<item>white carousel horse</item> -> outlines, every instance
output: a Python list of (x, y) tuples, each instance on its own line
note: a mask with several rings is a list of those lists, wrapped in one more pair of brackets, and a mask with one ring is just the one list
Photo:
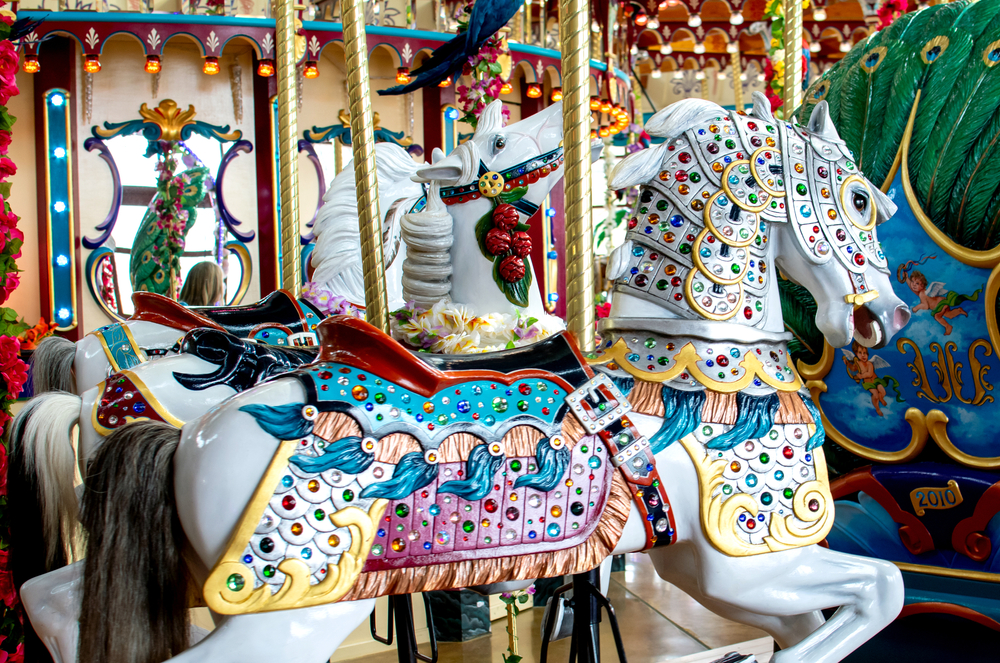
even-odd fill
[(243, 306), (209, 307), (186, 307), (161, 295), (143, 292), (132, 294), (135, 312), (127, 321), (113, 323), (94, 330), (78, 343), (59, 337), (44, 338), (32, 358), (32, 374), (36, 396), (52, 390), (78, 394), (102, 381), (114, 372), (132, 368), (147, 360), (175, 352), (178, 341), (187, 332), (193, 329), (205, 327), (276, 345), (293, 346), (315, 345), (313, 330), (323, 316), (313, 305), (304, 300), (297, 300), (286, 291), (280, 290), (255, 303)]
[[(237, 395), (180, 432), (156, 423), (138, 423), (110, 436), (92, 463), (83, 512), (89, 538), (80, 656), (95, 663), (121, 661), (118, 651), (141, 646), (153, 661), (324, 661), (371, 609), (371, 597), (571, 573), (593, 568), (611, 554), (649, 549), (659, 573), (727, 617), (765, 629), (783, 648), (772, 661), (817, 663), (839, 661), (895, 618), (903, 602), (902, 576), (893, 564), (829, 551), (818, 545), (832, 524), (833, 510), (821, 448), (822, 424), (786, 355), (772, 259), (818, 298), (822, 328), (833, 343), (886, 344), (910, 313), (891, 291), (873, 229), (894, 207), (856, 172), (820, 104), (807, 130), (773, 121), (762, 96), (748, 118), (700, 100), (681, 102), (653, 117), (646, 130), (669, 139), (664, 145), (627, 159), (612, 178), (612, 185), (643, 184), (630, 243), (615, 262), (616, 316), (605, 330), (612, 343), (592, 358), (604, 373), (592, 379), (564, 334), (535, 346), (476, 358), (426, 357), (427, 366), (362, 321), (336, 317), (321, 324), (321, 361)], [(196, 646), (185, 650), (183, 625), (187, 572), (225, 624)], [(665, 212), (665, 226), (645, 232), (652, 210)], [(661, 274), (680, 275), (682, 286), (657, 287)], [(109, 574), (128, 557), (132, 573)], [(744, 288), (732, 285), (726, 270), (743, 278)], [(839, 608), (824, 624), (818, 610)], [(632, 392), (630, 406), (614, 383)], [(163, 506), (147, 516), (142, 504)]]
[[(42, 573), (69, 557), (79, 536), (77, 496), (74, 487), (74, 465), (84, 477), (91, 457), (109, 433), (137, 419), (162, 420), (178, 427), (199, 416), (231, 396), (269, 378), (316, 359), (315, 350), (279, 347), (239, 339), (219, 330), (200, 328), (188, 333), (179, 343), (179, 353), (154, 362), (146, 362), (112, 375), (80, 396), (55, 391), (35, 397), (19, 412), (12, 426), (9, 500), (18, 507), (18, 515), (13, 519), (12, 530), (20, 542), (12, 557), (12, 569), (19, 584)], [(34, 600), (40, 586), (75, 586), (83, 568), (76, 564), (47, 573), (34, 581), (35, 591), (23, 597), (30, 611), (49, 623), (49, 630), (63, 630), (70, 622), (75, 632), (75, 609), (67, 614), (67, 605), (47, 606)], [(79, 603), (78, 595), (64, 592), (60, 603)], [(78, 426), (79, 440), (75, 455), (71, 431)], [(76, 660), (63, 649), (61, 658)]]

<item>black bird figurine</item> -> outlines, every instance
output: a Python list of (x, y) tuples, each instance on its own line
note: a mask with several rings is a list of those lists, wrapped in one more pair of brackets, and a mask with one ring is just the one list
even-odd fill
[(436, 85), (448, 78), (461, 72), (469, 57), (475, 55), (488, 39), (507, 24), (510, 19), (517, 13), (522, 3), (517, 0), (478, 0), (474, 6), (469, 17), (467, 30), (457, 35), (451, 40), (434, 50), (425, 62), (411, 73), (413, 80), (409, 83), (378, 91), (378, 95), (396, 95), (408, 93), (426, 87)]

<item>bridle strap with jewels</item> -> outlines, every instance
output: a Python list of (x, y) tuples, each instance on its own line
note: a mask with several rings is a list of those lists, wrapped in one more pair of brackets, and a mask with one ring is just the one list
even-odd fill
[[(563, 146), (532, 158), (499, 172), (490, 172), (483, 162), (479, 162), (479, 179), (472, 183), (441, 189), (441, 198), (446, 205), (459, 204), (478, 199), (484, 196), (491, 198), (517, 187), (527, 186), (556, 170), (563, 163)], [(540, 207), (528, 201), (521, 199), (510, 204), (528, 217), (532, 216)], [(489, 187), (494, 182), (502, 186)]]

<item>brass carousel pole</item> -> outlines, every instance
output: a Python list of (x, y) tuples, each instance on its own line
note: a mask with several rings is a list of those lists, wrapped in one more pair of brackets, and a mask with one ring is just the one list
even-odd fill
[(594, 298), (594, 253), (591, 208), (590, 129), (591, 120), (588, 77), (590, 37), (589, 0), (560, 0), (559, 5), (561, 63), (562, 79), (565, 165), (565, 210), (567, 327), (575, 336), (583, 351), (592, 351), (594, 346), (595, 303)]
[(742, 111), (744, 108), (743, 95), (741, 58), (738, 43), (735, 43), (736, 48), (731, 55), (732, 72), (734, 96), (734, 104), (737, 111)]
[(388, 300), (386, 292), (381, 221), (375, 159), (374, 125), (372, 113), (367, 44), (364, 20), (364, 0), (341, 0), (343, 28), (347, 67), (350, 120), (358, 206), (367, 322), (389, 334)]
[(282, 268), (281, 273), (282, 287), (298, 297), (301, 283), (297, 156), (296, 52), (295, 46), (294, 0), (275, 0), (277, 68), (280, 222)]
[(783, 106), (785, 119), (790, 119), (792, 112), (798, 108), (802, 99), (802, 82), (803, 78), (802, 63), (803, 15), (802, 0), (784, 0), (784, 25), (783, 30), (784, 48)]

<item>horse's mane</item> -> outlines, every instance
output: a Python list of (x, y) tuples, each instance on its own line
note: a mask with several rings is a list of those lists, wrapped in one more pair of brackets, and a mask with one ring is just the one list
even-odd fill
[(1000, 50), (1000, 0), (959, 0), (901, 16), (888, 28), (871, 35), (811, 84), (796, 115), (804, 125), (818, 102), (827, 100), (830, 117), (866, 177), (878, 186), (889, 176), (915, 102), (917, 102), (907, 163), (910, 181), (920, 206), (931, 220), (957, 243), (976, 250), (990, 249), (1000, 243), (1000, 198), (997, 187), (1000, 174), (1000, 118), (995, 101), (1000, 92)]
[[(311, 281), (323, 284), (335, 293), (357, 304), (365, 303), (361, 248), (358, 226), (357, 199), (353, 160), (345, 164), (341, 172), (332, 181), (324, 197), (324, 203), (318, 213), (314, 227), (316, 246), (310, 258), (314, 271)], [(410, 180), (419, 166), (404, 149), (392, 143), (376, 143), (375, 150), (381, 214), (385, 215), (394, 201), (421, 195), (422, 187)], [(393, 242), (398, 234), (398, 223), (389, 239)]]

